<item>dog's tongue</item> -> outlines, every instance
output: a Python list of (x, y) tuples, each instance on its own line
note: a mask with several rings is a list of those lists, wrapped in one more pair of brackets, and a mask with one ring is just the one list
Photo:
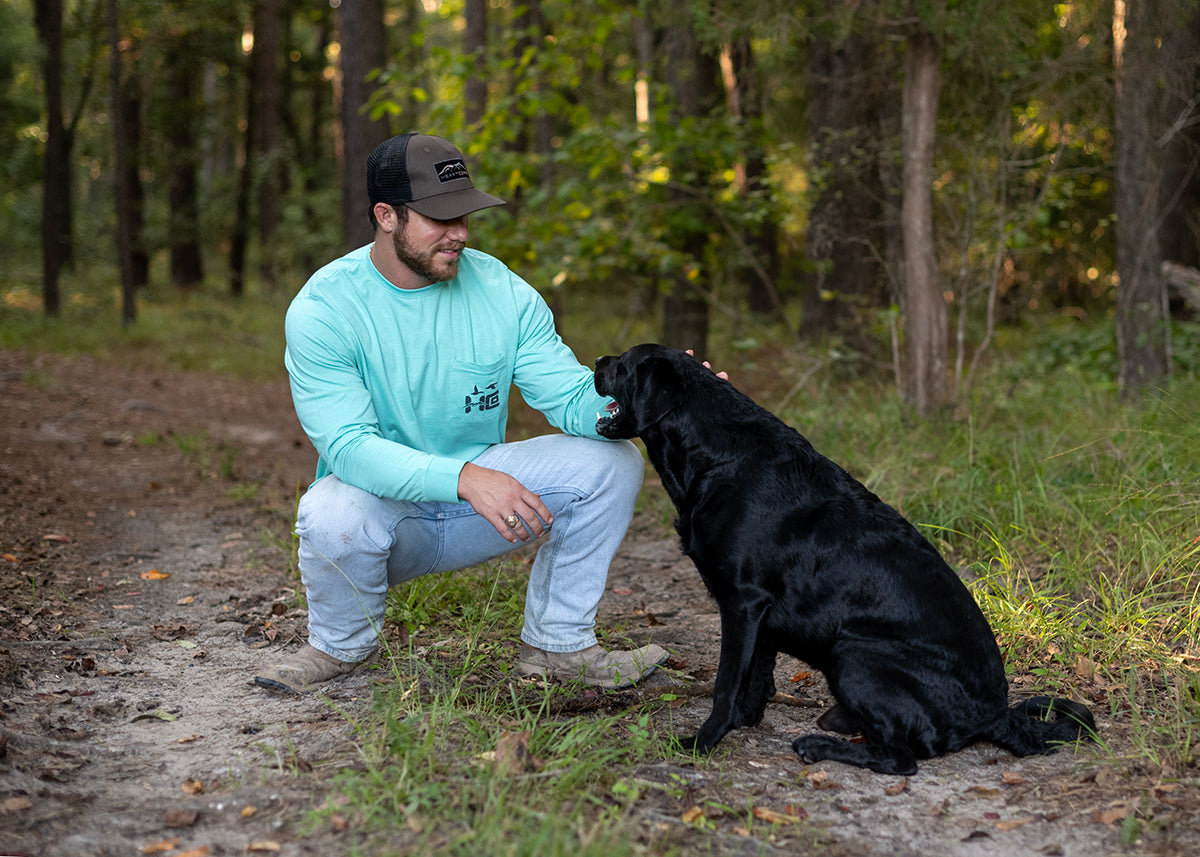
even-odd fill
[(620, 406), (617, 402), (613, 401), (606, 405), (606, 411), (610, 414), (614, 414), (620, 410)]

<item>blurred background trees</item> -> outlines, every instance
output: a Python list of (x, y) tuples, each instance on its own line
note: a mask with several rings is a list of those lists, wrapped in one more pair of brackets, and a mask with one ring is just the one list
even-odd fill
[(370, 238), (363, 181), (365, 155), (387, 135), (415, 129), (451, 138), (466, 152), (477, 184), (510, 200), (509, 206), (474, 219), (472, 244), (502, 258), (564, 313), (583, 307), (612, 322), (617, 339), (651, 318), (654, 338), (699, 351), (798, 338), (819, 344), (844, 368), (884, 367), (915, 410), (927, 414), (962, 398), (996, 338), (1014, 327), (1070, 318), (1110, 333), (1119, 388), (1128, 394), (1162, 382), (1193, 349), (1200, 239), (1200, 10), (1192, 0), (1082, 0), (1064, 3), (915, 0), (768, 3), (763, 0), (570, 0), (333, 0), (327, 3), (228, 0), (6, 0), (0, 7), (0, 316), (34, 302), (49, 316), (77, 303), (117, 307), (128, 324), (148, 296), (258, 293), (288, 298), (317, 266)]

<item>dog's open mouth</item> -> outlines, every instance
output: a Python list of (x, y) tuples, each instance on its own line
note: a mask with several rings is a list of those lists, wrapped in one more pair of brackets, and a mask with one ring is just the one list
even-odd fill
[(621, 412), (620, 405), (614, 401), (606, 405), (606, 413), (601, 413), (597, 412), (597, 430), (599, 431), (601, 427), (612, 422)]
[(596, 432), (602, 437), (613, 439), (631, 438), (635, 436), (633, 424), (629, 416), (616, 401), (608, 403), (605, 413), (597, 413)]

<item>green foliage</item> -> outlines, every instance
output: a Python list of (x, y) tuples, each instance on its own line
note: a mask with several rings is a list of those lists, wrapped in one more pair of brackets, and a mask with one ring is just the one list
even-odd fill
[[(680, 120), (672, 117), (666, 91), (655, 85), (649, 95), (654, 111), (648, 123), (639, 127), (632, 112), (635, 79), (633, 37), (627, 5), (607, 0), (543, 6), (550, 35), (546, 37), (517, 28), (513, 9), (492, 9), (490, 15), (502, 18), (502, 38), (490, 42), (482, 64), (465, 56), (443, 31), (444, 21), (427, 21), (434, 42), (428, 71), (450, 88), (429, 109), (427, 128), (457, 141), (474, 161), (472, 169), (477, 184), (510, 200), (507, 209), (478, 216), (472, 221), (473, 243), (500, 257), (557, 303), (576, 293), (618, 295), (625, 303), (656, 292), (667, 277), (699, 269), (719, 277), (739, 254), (729, 234), (769, 217), (775, 203), (765, 195), (738, 197), (732, 190), (734, 164), (747, 145), (747, 132), (723, 112)], [(462, 128), (457, 99), (459, 82), (477, 73), (492, 81), (485, 119), (475, 128)], [(409, 76), (387, 78), (385, 109), (398, 111), (406, 98)], [(551, 151), (539, 154), (529, 143), (538, 120), (550, 123), (554, 136)], [(701, 258), (682, 252), (685, 235), (700, 231), (709, 242)], [(699, 205), (683, 206), (671, 199), (666, 187), (685, 188)], [(682, 150), (694, 153), (692, 171), (671, 172)]]
[[(489, 4), (489, 48), (481, 59), (463, 56), (461, 0), (425, 10), (408, 6), (388, 10), (393, 59), (375, 78), (380, 88), (367, 107), (372, 115), (391, 117), (394, 131), (418, 128), (454, 138), (472, 157), (477, 182), (510, 200), (509, 208), (477, 217), (472, 242), (504, 259), (561, 307), (574, 300), (604, 299), (652, 321), (660, 292), (679, 279), (700, 285), (718, 309), (741, 325), (749, 256), (741, 239), (762, 222), (778, 222), (784, 265), (775, 290), (791, 301), (808, 266), (802, 248), (808, 206), (821, 186), (821, 166), (808, 163), (807, 153), (820, 129), (808, 128), (809, 50), (813, 38), (835, 41), (912, 16), (909, 2), (853, 4), (686, 3), (668, 7), (603, 0), (541, 4), (545, 32), (528, 28), (521, 4)], [(973, 1), (917, 4), (916, 13), (942, 39), (946, 55), (938, 149), (940, 254), (973, 338), (980, 336), (981, 295), (995, 279), (997, 253), (1003, 260), (1001, 312), (1019, 319), (1062, 305), (1104, 312), (1112, 303), (1110, 48), (1098, 7), (1025, 1), (1003, 7)], [(201, 160), (200, 231), (209, 286), (222, 282), (237, 189), (237, 154), (247, 101), (243, 37), (252, 9), (237, 0), (156, 4), (138, 1), (120, 4), (131, 66), (143, 82), (141, 169), (146, 195), (146, 238), (155, 284), (166, 282), (172, 208), (166, 192), (179, 157), (168, 137), (180, 109), (198, 111), (196, 154)], [(326, 46), (335, 12), (320, 4), (291, 10), (287, 30), (287, 127), (278, 154), (288, 179), (276, 192), (279, 214), (269, 248), (251, 247), (284, 268), (282, 281), (298, 287), (312, 270), (341, 251), (340, 192), (330, 84), (337, 50)], [(40, 185), (43, 127), (38, 42), (28, 1), (0, 9), (0, 135), (0, 175), (0, 287), (37, 299), (39, 283)], [(68, 108), (75, 125), (76, 239), (88, 265), (112, 262), (112, 183), (103, 23), (92, 4), (67, 4)], [(770, 93), (761, 122), (736, 122), (722, 105), (711, 115), (674, 117), (661, 53), (643, 68), (634, 37), (639, 14), (659, 28), (691, 27), (712, 59), (732, 38), (751, 38), (760, 92)], [(205, 65), (203, 99), (189, 104), (170, 97), (164, 83), (181, 56)], [(765, 147), (769, 184), (751, 195), (736, 192), (736, 168), (745, 151)], [(489, 80), (487, 114), (476, 128), (462, 127), (463, 82), (474, 75)], [(639, 74), (644, 73), (650, 117), (640, 124), (634, 110)], [(550, 149), (540, 153), (534, 143), (539, 121), (549, 128)], [(98, 312), (116, 313), (106, 295)], [(704, 249), (688, 248), (698, 234)]]
[[(1068, 8), (1022, 1), (999, 9), (992, 4), (958, 3), (946, 20), (959, 48), (950, 53), (952, 72), (946, 75), (939, 116), (937, 201), (942, 242), (938, 255), (949, 282), (956, 283), (958, 311), (966, 304), (977, 319), (984, 304), (979, 294), (994, 286), (1000, 294), (1002, 316), (1023, 318), (1042, 310), (1069, 306), (1100, 313), (1111, 307), (1115, 296), (1115, 237), (1113, 231), (1111, 92), (1099, 83), (1107, 81), (1112, 47), (1101, 37), (1107, 24), (1092, 17), (1096, 12), (1077, 3)], [(983, 10), (982, 30), (960, 26)]]

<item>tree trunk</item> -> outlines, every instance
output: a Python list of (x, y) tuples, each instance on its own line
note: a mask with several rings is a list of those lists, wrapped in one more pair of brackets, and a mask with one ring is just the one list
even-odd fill
[[(62, 181), (63, 194), (59, 202), (61, 219), (58, 230), (62, 243), (61, 263), (64, 268), (73, 268), (75, 260), (74, 230), (75, 192), (76, 180), (73, 168), (76, 133), (80, 122), (87, 115), (86, 106), (97, 72), (95, 63), (86, 61), (83, 79), (79, 83), (76, 108), (70, 118), (63, 117), (61, 110), (59, 123), (61, 131), (60, 159), (63, 166)], [(88, 56), (100, 56), (101, 45), (106, 41), (104, 20), (99, 16), (102, 6), (95, 6), (95, 15), (89, 28), (89, 45), (85, 50)], [(128, 71), (130, 79), (137, 79), (132, 64)], [(62, 68), (56, 72), (60, 77), (60, 91)], [(135, 235), (140, 235), (140, 231), (135, 231)]]
[[(766, 133), (764, 129), (763, 102), (751, 39), (743, 34), (723, 49), (722, 62), (727, 107), (731, 115), (743, 129), (747, 144), (737, 168), (737, 193), (753, 205), (753, 198), (770, 199), (770, 191), (767, 184)], [(736, 277), (745, 287), (747, 305), (752, 312), (782, 317), (784, 309), (776, 287), (780, 270), (778, 219), (772, 211), (750, 228), (746, 243), (747, 253), (739, 254)]]
[(887, 305), (885, 202), (889, 195), (882, 184), (881, 151), (885, 140), (880, 133), (886, 102), (894, 100), (893, 73), (887, 66), (883, 38), (858, 33), (839, 42), (815, 41), (810, 66), (812, 85), (811, 109), (815, 173), (820, 176), (805, 236), (805, 253), (811, 269), (805, 275), (802, 297), (801, 333), (808, 335), (831, 333), (852, 336), (864, 327), (864, 311)]
[(928, 415), (947, 401), (948, 317), (934, 245), (932, 191), (933, 157), (941, 79), (940, 74), (941, 50), (935, 39), (927, 31), (921, 30), (907, 37), (906, 70), (902, 101), (903, 191), (902, 214), (905, 261), (905, 321), (907, 356), (905, 393), (919, 415)]
[(137, 142), (129, 139), (122, 107), (122, 52), (117, 0), (108, 0), (108, 11), (113, 148), (115, 195), (117, 219), (116, 243), (122, 295), (122, 321), (127, 326), (136, 321), (136, 304), (132, 265), (132, 222), (131, 209), (132, 197), (126, 166), (127, 154)]
[(339, 53), (340, 77), (341, 81), (339, 109), (342, 134), (342, 167), (343, 232), (348, 250), (373, 240), (365, 178), (366, 161), (371, 152), (390, 135), (386, 119), (372, 120), (366, 110), (374, 85), (368, 78), (370, 73), (386, 65), (386, 54), (383, 0), (354, 0), (338, 6), (339, 40), (343, 48)]
[(47, 136), (43, 165), (42, 260), (44, 314), (56, 317), (60, 312), (59, 279), (65, 255), (69, 249), (70, 235), (63, 232), (63, 227), (70, 224), (64, 208), (69, 194), (69, 171), (63, 114), (63, 0), (38, 0), (35, 11), (37, 28), (46, 50), (44, 63)]
[[(1162, 121), (1165, 131), (1157, 140), (1164, 170), (1159, 203), (1163, 217), (1160, 232), (1160, 248), (1163, 261), (1192, 268), (1200, 268), (1200, 129), (1200, 62), (1195, 47), (1200, 44), (1200, 11), (1194, 4), (1176, 3), (1176, 17), (1167, 26), (1158, 67), (1164, 78)], [(1188, 308), (1182, 315), (1194, 315), (1196, 310)], [(1185, 304), (1179, 300), (1178, 305), (1182, 310)]]
[(235, 202), (234, 223), (230, 241), (230, 292), (235, 298), (243, 296), (245, 289), (246, 260), (250, 236), (250, 204), (253, 191), (256, 154), (253, 142), (257, 134), (256, 126), (259, 119), (255, 109), (253, 92), (256, 86), (255, 65), (251, 60), (247, 67), (246, 127), (242, 137), (242, 160), (238, 175), (238, 182)]
[[(324, 63), (313, 62), (303, 77), (288, 86), (298, 86), (307, 98), (284, 99), (283, 123), (289, 134), (296, 161), (295, 167), (301, 177), (301, 203), (304, 227), (315, 235), (328, 218), (318, 202), (320, 186), (318, 179), (329, 156), (324, 142), (327, 138), (324, 130), (332, 125), (332, 106), (329, 83), (324, 79)], [(315, 44), (309, 49), (313, 57), (324, 57), (332, 36), (332, 9), (322, 15), (312, 23), (315, 28)], [(297, 250), (302, 270), (311, 271), (323, 263), (309, 243), (305, 242)], [(290, 26), (286, 40), (290, 47), (295, 44)], [(296, 50), (306, 53), (301, 45), (295, 45)], [(305, 107), (293, 108), (305, 102)]]
[[(538, 169), (538, 189), (543, 198), (553, 198), (556, 191), (557, 174), (553, 143), (557, 117), (545, 107), (558, 82), (545, 78), (545, 67), (538, 61), (539, 51), (549, 32), (542, 6), (542, 0), (526, 0), (518, 9), (513, 28), (518, 35), (513, 45), (512, 58), (516, 67), (520, 67), (527, 55), (534, 56), (531, 66), (536, 75), (533, 81), (533, 92), (537, 108), (532, 117), (513, 119), (520, 122), (519, 129), (510, 146), (510, 150), (519, 153), (531, 153), (535, 156)], [(508, 195), (507, 216), (519, 222), (525, 198), (522, 188), (518, 187)], [(563, 290), (553, 285), (546, 299), (556, 317), (560, 317), (563, 311)]]
[(177, 59), (167, 67), (168, 118), (167, 139), (170, 152), (171, 169), (168, 175), (168, 208), (171, 282), (176, 287), (187, 291), (201, 284), (203, 271), (199, 234), (198, 157), (196, 119), (200, 114), (199, 93), (202, 68), (197, 60), (196, 39), (185, 32), (176, 43)]
[[(710, 278), (704, 256), (708, 243), (709, 212), (695, 190), (674, 184), (669, 192), (672, 243), (692, 260), (672, 275), (663, 304), (663, 342), (675, 347), (690, 348), (701, 358), (707, 354), (709, 319), (709, 305), (706, 293)], [(687, 118), (703, 118), (721, 102), (717, 65), (701, 51), (701, 47), (687, 20), (673, 20), (668, 27), (665, 38), (667, 77), (673, 100), (673, 110), (677, 125)], [(701, 142), (680, 137), (675, 139), (669, 156), (672, 176), (704, 176), (699, 147)]]
[(484, 117), (487, 105), (487, 80), (485, 74), (487, 39), (487, 0), (465, 0), (464, 55), (473, 59), (473, 68), (464, 82), (464, 127), (470, 132)]
[(648, 129), (653, 107), (651, 99), (651, 85), (654, 78), (654, 61), (656, 36), (653, 24), (645, 14), (637, 14), (632, 20), (636, 61), (635, 104), (635, 120), (640, 131)]
[(254, 44), (251, 59), (255, 84), (251, 91), (251, 109), (256, 113), (255, 134), (251, 141), (256, 153), (257, 173), (255, 177), (259, 253), (258, 268), (262, 288), (273, 292), (277, 287), (278, 272), (273, 238), (279, 217), (278, 201), (284, 194), (285, 170), (280, 147), (283, 93), (282, 66), (283, 0), (259, 0), (254, 5)]
[(145, 231), (145, 193), (140, 173), (141, 151), (138, 143), (142, 137), (142, 93), (137, 48), (132, 48), (124, 64), (125, 77), (121, 84), (121, 109), (125, 137), (130, 143), (124, 155), (123, 166), (126, 176), (124, 181), (129, 193), (130, 262), (132, 284), (135, 291), (147, 288), (150, 280), (150, 260)]
[(1161, 274), (1160, 223), (1160, 198), (1163, 176), (1162, 157), (1155, 144), (1163, 129), (1159, 121), (1160, 60), (1157, 42), (1163, 37), (1161, 12), (1168, 0), (1116, 0), (1114, 11), (1114, 34), (1116, 81), (1115, 124), (1116, 162), (1115, 205), (1117, 217), (1117, 268), (1119, 279), (1117, 298), (1118, 387), (1126, 397), (1163, 380), (1171, 371), (1167, 284)]

